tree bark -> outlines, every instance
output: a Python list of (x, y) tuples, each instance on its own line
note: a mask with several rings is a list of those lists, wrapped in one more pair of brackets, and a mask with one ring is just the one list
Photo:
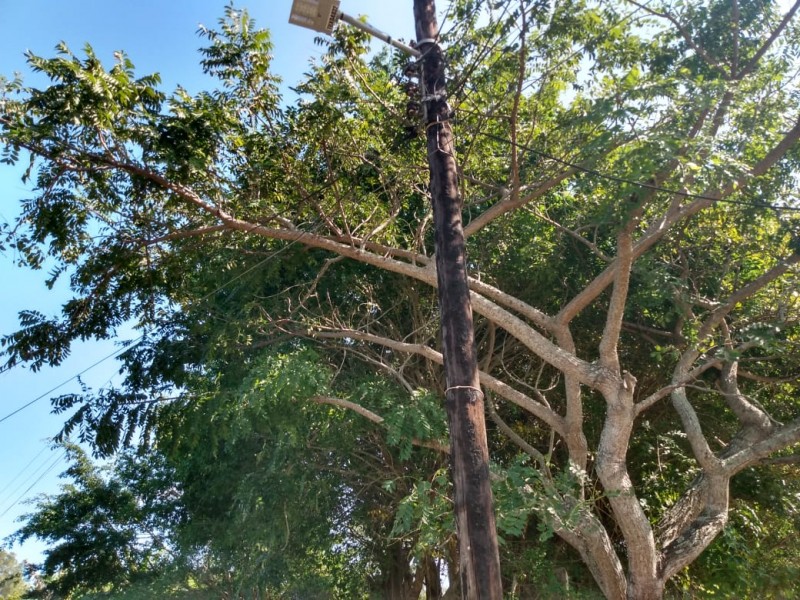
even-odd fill
[(434, 215), (436, 260), (443, 354), (447, 386), (445, 400), (450, 432), (452, 469), (454, 483), (456, 522), (459, 538), (462, 597), (469, 599), (492, 600), (502, 598), (498, 545), (489, 475), (489, 458), (484, 415), (484, 397), (480, 388), (461, 213), (462, 203), (459, 192), (452, 130), (449, 123), (450, 109), (445, 99), (445, 65), (442, 52), (436, 40), (438, 33), (434, 0), (414, 0), (414, 10), (418, 45), (421, 52), (421, 84), (427, 136), (427, 145), (431, 179), (430, 186)]

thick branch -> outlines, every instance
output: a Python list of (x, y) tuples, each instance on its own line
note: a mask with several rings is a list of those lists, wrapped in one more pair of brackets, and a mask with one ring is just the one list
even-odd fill
[(343, 399), (320, 395), (311, 398), (312, 401), (319, 404), (327, 404), (353, 411), (364, 417), (370, 421), (377, 424), (381, 424), (384, 422), (384, 418), (364, 407), (351, 401)]
[(608, 310), (606, 322), (599, 348), (600, 360), (602, 365), (617, 374), (620, 369), (617, 347), (621, 330), (628, 293), (631, 268), (633, 260), (632, 241), (632, 232), (637, 222), (640, 208), (636, 212), (630, 219), (628, 225), (618, 234), (618, 242), (617, 267), (614, 280), (614, 285)]
[(800, 443), (800, 417), (784, 426), (777, 428), (767, 438), (744, 449), (724, 460), (724, 469), (732, 475), (778, 451), (788, 448)]
[[(555, 430), (559, 435), (564, 436), (565, 432), (564, 420), (550, 408), (541, 404), (501, 381), (480, 370), (479, 374), (481, 385), (501, 397), (515, 404), (540, 419)], [(325, 338), (342, 339), (347, 338), (377, 344), (397, 351), (419, 355), (438, 364), (443, 364), (443, 358), (441, 353), (423, 344), (413, 344), (355, 330), (343, 330), (331, 331), (311, 331), (311, 335), (317, 338)]]
[[(633, 246), (633, 260), (636, 260), (663, 238), (672, 226), (695, 215), (714, 203), (713, 198), (724, 198), (736, 191), (744, 189), (755, 178), (764, 174), (782, 158), (800, 139), (800, 119), (793, 127), (748, 173), (718, 190), (710, 190), (703, 194), (707, 199), (697, 199), (678, 210), (669, 212), (653, 224), (643, 236)], [(558, 323), (568, 323), (595, 300), (613, 282), (619, 263), (618, 256), (587, 286), (568, 303), (554, 318)]]
[(738, 363), (734, 361), (725, 364), (720, 375), (720, 386), (728, 406), (738, 419), (745, 430), (751, 428), (755, 429), (760, 434), (768, 432), (773, 428), (773, 420), (765, 411), (747, 399), (739, 389), (737, 380), (738, 368)]
[[(686, 434), (694, 455), (701, 467), (706, 470), (712, 471), (720, 469), (720, 462), (711, 449), (705, 436), (699, 419), (686, 394), (685, 387), (680, 387), (672, 391), (671, 396), (673, 405), (681, 420), (683, 429)], [(678, 373), (675, 380), (686, 380), (686, 373)]]
[(678, 537), (666, 546), (662, 552), (660, 566), (661, 576), (665, 581), (690, 564), (701, 554), (723, 529), (728, 519), (728, 496), (729, 478), (722, 476), (718, 476), (710, 479), (706, 487), (705, 500), (705, 508)]

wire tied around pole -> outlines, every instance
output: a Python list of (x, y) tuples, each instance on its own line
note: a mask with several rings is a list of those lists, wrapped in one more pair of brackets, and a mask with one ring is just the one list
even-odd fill
[(440, 120), (432, 121), (426, 125), (426, 131), (432, 127), (434, 127), (445, 123), (450, 122), (450, 119), (446, 119), (444, 120)]
[(445, 393), (444, 391), (446, 397), (449, 392), (454, 390), (465, 389), (472, 390), (478, 393), (482, 401), (485, 397), (484, 392), (479, 388), (474, 386), (462, 385), (456, 385), (458, 386), (453, 386), (446, 388)]

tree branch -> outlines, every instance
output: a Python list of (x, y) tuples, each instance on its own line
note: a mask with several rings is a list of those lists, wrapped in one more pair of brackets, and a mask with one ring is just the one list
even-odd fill
[(503, 434), (505, 435), (524, 452), (533, 458), (538, 463), (541, 473), (550, 478), (549, 468), (547, 461), (544, 455), (526, 441), (518, 434), (498, 415), (491, 399), (488, 399), (486, 404), (490, 419), (494, 422)]
[[(372, 422), (380, 425), (384, 423), (384, 418), (377, 414), (354, 402), (339, 398), (318, 395), (310, 399), (317, 404), (323, 404), (335, 406), (353, 411)], [(411, 441), (413, 445), (430, 449), (446, 454), (450, 453), (449, 446), (433, 440), (420, 440), (415, 438)]]
[[(555, 430), (560, 435), (564, 435), (565, 428), (563, 420), (558, 414), (548, 407), (536, 402), (531, 398), (485, 372), (479, 371), (481, 385), (501, 397), (515, 404), (540, 419)], [(441, 365), (443, 364), (443, 358), (441, 353), (426, 345), (403, 342), (377, 335), (354, 330), (322, 330), (309, 332), (311, 336), (316, 338), (353, 339), (376, 344), (402, 352), (416, 354)]]
[[(737, 191), (741, 191), (755, 178), (764, 174), (782, 158), (800, 139), (800, 119), (773, 148), (745, 174), (718, 190), (705, 191), (702, 195), (709, 198), (724, 198)], [(645, 234), (633, 245), (633, 260), (635, 261), (662, 239), (674, 224), (692, 217), (714, 203), (712, 199), (698, 199), (675, 211), (670, 211), (654, 222)], [(618, 256), (588, 285), (568, 303), (561, 310), (553, 319), (558, 323), (568, 323), (595, 300), (614, 280), (619, 261)]]
[(614, 284), (605, 325), (599, 347), (600, 361), (602, 365), (615, 373), (619, 373), (620, 369), (617, 347), (621, 330), (628, 293), (631, 269), (633, 261), (632, 234), (641, 213), (641, 207), (637, 207), (626, 225), (620, 232), (618, 236), (617, 268), (615, 273)]
[(734, 78), (741, 79), (750, 74), (755, 68), (757, 64), (777, 39), (792, 19), (800, 7), (800, 0), (797, 0), (790, 9), (784, 16), (780, 23), (770, 36), (754, 55), (751, 59), (742, 69), (739, 73), (734, 74)]
[(384, 418), (364, 407), (358, 404), (348, 400), (327, 396), (318, 395), (311, 398), (312, 401), (318, 404), (324, 404), (336, 406), (353, 411), (374, 423), (381, 424), (384, 422)]
[(732, 456), (724, 460), (724, 469), (732, 475), (778, 451), (788, 448), (800, 443), (800, 417), (784, 426), (776, 428), (773, 433), (763, 440), (741, 450)]
[(667, 12), (659, 12), (649, 7), (634, 0), (627, 0), (632, 4), (654, 16), (665, 19), (671, 23), (677, 30), (686, 42), (689, 47), (708, 65), (719, 70), (724, 75), (728, 75), (724, 70), (721, 64), (707, 53), (704, 48), (694, 41), (691, 35), (681, 23), (674, 16)]

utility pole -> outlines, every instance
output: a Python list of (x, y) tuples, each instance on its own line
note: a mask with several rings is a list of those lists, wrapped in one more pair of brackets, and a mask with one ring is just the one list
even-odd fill
[(384, 33), (340, 11), (340, 0), (293, 0), (290, 23), (329, 34), (338, 20), (345, 21), (392, 45), (417, 59), (421, 67), (420, 84), (427, 136), (427, 147), (435, 231), (435, 246), (442, 342), (446, 381), (445, 402), (449, 425), (456, 522), (459, 541), (461, 596), (468, 600), (502, 600), (502, 590), (496, 529), (489, 475), (488, 449), (484, 415), (484, 395), (480, 388), (470, 296), (467, 276), (465, 243), (461, 218), (462, 201), (459, 194), (455, 151), (445, 87), (445, 60), (437, 40), (438, 32), (434, 0), (414, 0), (414, 7), (417, 47), (412, 48)]
[(498, 546), (489, 471), (489, 460), (484, 413), (484, 395), (480, 388), (471, 304), (467, 276), (466, 255), (461, 213), (462, 203), (459, 192), (454, 142), (450, 120), (451, 111), (446, 99), (444, 55), (437, 41), (438, 33), (434, 0), (414, 0), (415, 27), (421, 66), (420, 83), (425, 120), (435, 232), (435, 247), (442, 342), (446, 381), (445, 401), (449, 424), (456, 521), (459, 540), (461, 595), (468, 600), (502, 600), (502, 590)]

